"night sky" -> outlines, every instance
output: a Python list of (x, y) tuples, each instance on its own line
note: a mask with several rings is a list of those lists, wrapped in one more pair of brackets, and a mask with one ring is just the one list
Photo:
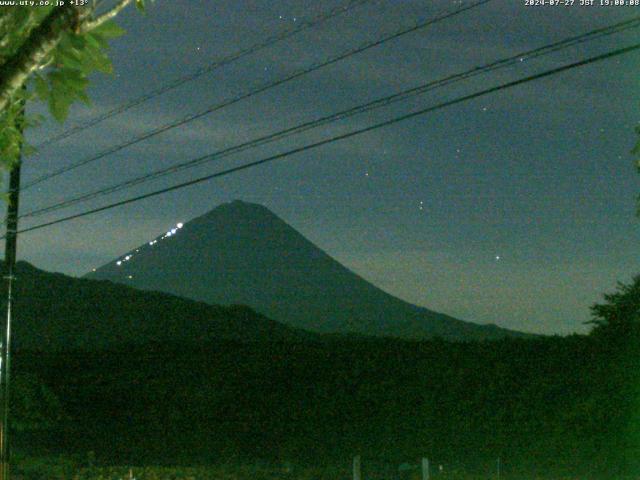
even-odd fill
[[(25, 234), (19, 240), (19, 257), (45, 269), (78, 276), (167, 230), (234, 198), (263, 204), (340, 262), (383, 289), (407, 301), (466, 320), (543, 333), (586, 332), (590, 305), (640, 270), (637, 252), (640, 236), (634, 210), (640, 183), (631, 153), (638, 119), (640, 53), (635, 52), (503, 91), (279, 161), (128, 206)], [(640, 14), (640, 7), (574, 7), (525, 6), (525, 0), (497, 0), (335, 64), (23, 192), (22, 212), (229, 146), (386, 95)], [(68, 128), (303, 20), (329, 10), (345, 1), (277, 0), (157, 0), (144, 16), (131, 7), (117, 18), (128, 34), (112, 42), (113, 76), (95, 75), (90, 92), (94, 106), (76, 106), (64, 128)], [(281, 43), (247, 57), (48, 148), (24, 161), (24, 182), (296, 70), (451, 8), (463, 2), (375, 0)], [(263, 157), (481, 89), (637, 42), (639, 37), (636, 29), (487, 74), (363, 115), (52, 214), (21, 222), (26, 227)], [(35, 144), (64, 129), (50, 121), (29, 132), (29, 140)]]

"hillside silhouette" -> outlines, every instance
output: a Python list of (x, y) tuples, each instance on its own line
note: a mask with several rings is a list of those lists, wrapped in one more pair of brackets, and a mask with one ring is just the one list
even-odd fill
[(17, 279), (14, 283), (15, 299), (13, 330), (12, 338), (15, 347), (19, 349), (54, 351), (75, 349), (96, 350), (121, 346), (174, 343), (195, 344), (212, 340), (271, 341), (305, 340), (312, 335), (271, 320), (244, 306), (215, 306), (159, 292), (146, 292), (110, 282), (74, 278), (61, 274), (42, 271), (25, 262), (19, 262), (17, 266)]

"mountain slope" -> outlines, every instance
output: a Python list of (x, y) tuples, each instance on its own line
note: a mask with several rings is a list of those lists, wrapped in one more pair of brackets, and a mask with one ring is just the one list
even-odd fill
[(311, 338), (311, 334), (297, 330), (268, 319), (246, 307), (237, 306), (229, 307), (215, 306), (158, 292), (146, 292), (109, 282), (73, 278), (40, 270), (24, 262), (19, 262), (15, 287), (15, 310), (12, 337), (17, 348), (52, 351), (71, 349), (98, 350), (126, 345), (163, 344), (194, 344), (216, 340), (261, 341), (296, 341)]
[(456, 340), (490, 339), (519, 334), (490, 325), (483, 326), (463, 321), (410, 304), (386, 293), (344, 267), (263, 206), (235, 201), (220, 206), (184, 225), (179, 224), (170, 232), (87, 274), (87, 278), (105, 279), (143, 289), (162, 291), (214, 304), (239, 304), (248, 305), (266, 315), (293, 326), (319, 332), (351, 332), (372, 335), (387, 335), (408, 338), (427, 338), (435, 336)]

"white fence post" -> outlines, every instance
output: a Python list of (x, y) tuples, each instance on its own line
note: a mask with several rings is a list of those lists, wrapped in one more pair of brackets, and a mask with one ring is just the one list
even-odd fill
[(361, 473), (361, 459), (360, 455), (358, 455), (353, 458), (353, 480), (362, 480)]
[(429, 466), (429, 462), (428, 458), (422, 458), (422, 480), (429, 480), (430, 478)]

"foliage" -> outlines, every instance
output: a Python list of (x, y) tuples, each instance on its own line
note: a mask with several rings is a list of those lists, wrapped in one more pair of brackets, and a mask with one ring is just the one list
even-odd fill
[[(348, 479), (352, 476), (348, 460), (340, 465), (327, 465), (320, 462), (315, 466), (300, 466), (289, 464), (276, 465), (228, 464), (184, 467), (140, 466), (119, 466), (85, 467), (67, 457), (26, 457), (17, 462), (14, 471), (21, 480), (146, 480), (331, 480)], [(494, 475), (477, 475), (462, 472), (436, 471), (429, 476), (434, 480), (485, 480), (498, 477)], [(500, 475), (506, 480), (577, 480), (581, 477), (569, 476), (560, 477), (552, 474), (512, 475)], [(368, 476), (364, 478), (384, 478), (388, 480), (419, 480), (423, 477), (415, 464), (415, 469), (405, 475)], [(619, 476), (615, 480), (636, 480), (635, 477)]]
[(347, 466), (341, 468), (322, 466), (311, 468), (294, 469), (289, 466), (273, 465), (238, 465), (232, 464), (191, 467), (125, 466), (86, 467), (67, 457), (51, 457), (47, 458), (27, 457), (20, 460), (16, 468), (17, 472), (26, 480), (45, 478), (49, 479), (53, 478), (83, 480), (123, 480), (131, 478), (138, 480), (250, 480), (307, 480), (334, 480), (340, 478), (347, 478), (349, 472)]
[(589, 323), (594, 325), (594, 334), (607, 334), (622, 338), (627, 338), (632, 334), (637, 334), (640, 323), (640, 275), (634, 277), (630, 284), (618, 283), (618, 288), (616, 292), (604, 295), (605, 303), (595, 305), (591, 307), (593, 318)]
[(88, 76), (94, 71), (105, 73), (112, 73), (112, 64), (106, 54), (109, 39), (121, 36), (125, 32), (113, 22), (108, 22), (87, 33), (79, 34), (72, 32), (64, 32), (56, 49), (50, 59), (51, 67), (44, 73), (36, 73), (33, 77), (37, 99), (47, 102), (51, 113), (55, 119), (61, 122), (66, 118), (71, 104), (78, 100), (90, 105), (86, 90), (89, 83)]
[(531, 478), (536, 472), (553, 477), (621, 478), (624, 468), (619, 457), (621, 428), (629, 422), (629, 387), (624, 364), (590, 336), (469, 343), (340, 340), (284, 343), (252, 342), (223, 342), (197, 347), (182, 346), (89, 353), (32, 354), (18, 352), (15, 359), (16, 370), (34, 372), (43, 377), (50, 371), (47, 383), (73, 418), (72, 429), (52, 436), (61, 453), (71, 454), (94, 449), (101, 464), (198, 465), (232, 461), (239, 463), (291, 461), (300, 466), (343, 465), (355, 454), (391, 463), (415, 462), (423, 455), (447, 469), (487, 476), (493, 472), (497, 456), (503, 459), (505, 478)]
[(11, 427), (18, 431), (38, 431), (53, 428), (68, 417), (63, 412), (61, 402), (50, 389), (37, 377), (31, 374), (22, 374), (12, 379), (11, 390)]
[[(38, 123), (38, 117), (28, 117), (22, 122), (25, 102), (40, 101), (45, 102), (51, 115), (60, 122), (64, 121), (72, 104), (77, 101), (89, 104), (87, 93), (90, 75), (94, 72), (112, 73), (112, 65), (107, 55), (109, 41), (125, 32), (112, 21), (100, 21), (91, 15), (93, 8), (88, 5), (78, 10), (78, 23), (66, 25), (50, 43), (53, 48), (39, 48), (44, 55), (31, 54), (34, 65), (30, 65), (24, 60), (24, 73), (27, 79), (23, 88), (10, 92), (10, 100), (0, 111), (0, 168), (8, 169), (18, 159), (20, 150), (23, 146), (23, 129)], [(8, 66), (18, 64), (31, 51), (27, 47), (37, 44), (39, 29), (62, 7), (48, 6), (12, 6), (0, 8), (0, 79), (7, 74)], [(144, 9), (144, 0), (135, 0), (139, 9)], [(28, 148), (24, 153), (30, 153)]]
[[(127, 286), (104, 281), (80, 279), (41, 271), (24, 262), (18, 262), (16, 271), (21, 281), (15, 282), (15, 308), (19, 319), (14, 328), (14, 346), (19, 349), (36, 349), (46, 345), (48, 351), (113, 348), (124, 345), (149, 345), (154, 342), (160, 345), (170, 342), (205, 342), (213, 339), (262, 340), (268, 339), (274, 341), (301, 339), (312, 335), (266, 318), (246, 307), (230, 306), (226, 307), (210, 305), (158, 292), (139, 291)], [(4, 283), (0, 288), (3, 293), (7, 287)]]
[[(445, 467), (449, 479), (487, 478), (494, 473), (496, 457), (501, 457), (505, 479), (551, 478), (622, 479), (625, 474), (640, 472), (640, 378), (640, 353), (618, 339), (617, 319), (637, 311), (637, 283), (621, 287), (594, 310), (601, 321), (592, 335), (455, 343), (439, 340), (415, 342), (384, 338), (304, 336), (274, 327), (249, 310), (200, 304), (153, 292), (141, 292), (105, 281), (87, 281), (43, 272), (20, 262), (20, 297), (31, 301), (15, 304), (25, 342), (14, 354), (14, 376), (36, 375), (60, 402), (69, 419), (62, 428), (54, 424), (38, 440), (21, 441), (26, 454), (38, 449), (84, 458), (87, 451), (96, 451), (96, 465), (213, 465), (223, 462), (246, 464), (261, 460), (269, 465), (296, 464), (295, 474), (274, 473), (268, 478), (326, 478), (313, 470), (319, 465), (346, 466), (355, 454), (391, 463), (416, 462), (422, 455)], [(122, 478), (79, 462), (79, 479)], [(149, 468), (149, 478), (189, 478), (191, 469), (172, 470)], [(257, 474), (212, 469), (222, 478), (260, 478)], [(158, 325), (164, 325), (167, 336), (158, 335)], [(60, 338), (68, 346), (76, 349), (60, 349)], [(325, 477), (347, 479), (348, 473)], [(203, 472), (194, 478), (209, 478)]]
[[(63, 456), (43, 456), (35, 457), (33, 456), (25, 457), (21, 455), (13, 455), (12, 478), (21, 478), (25, 480), (70, 480), (75, 479), (79, 480), (84, 477), (79, 477), (76, 472), (80, 469), (78, 462), (71, 458)], [(101, 477), (93, 477), (97, 480)], [(107, 480), (104, 476), (102, 480)]]

